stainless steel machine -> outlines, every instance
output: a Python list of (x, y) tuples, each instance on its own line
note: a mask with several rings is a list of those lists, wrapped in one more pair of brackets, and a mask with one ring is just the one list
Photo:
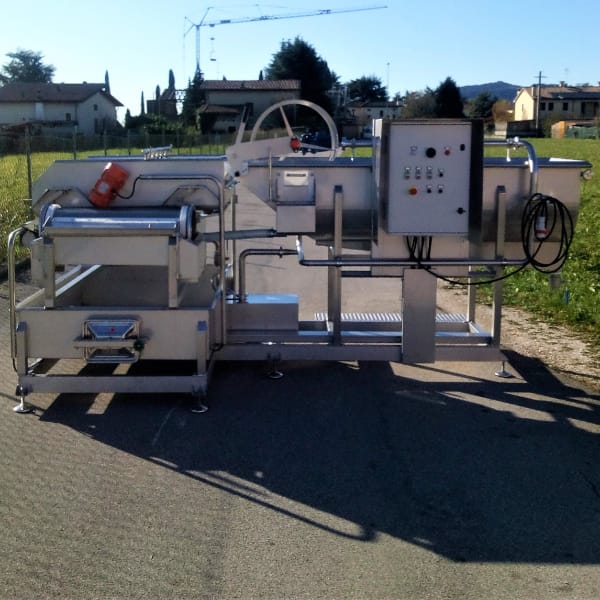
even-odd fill
[[(12, 357), (18, 377), (18, 411), (26, 411), (28, 393), (181, 392), (193, 394), (197, 411), (204, 411), (211, 370), (216, 361), (375, 360), (414, 363), (448, 360), (501, 360), (500, 341), (502, 282), (506, 268), (529, 266), (550, 272), (561, 269), (578, 215), (580, 174), (591, 166), (587, 162), (537, 157), (531, 144), (520, 140), (493, 141), (507, 149), (506, 158), (484, 159), (484, 138), (480, 121), (465, 120), (374, 121), (372, 158), (341, 155), (335, 125), (326, 111), (306, 101), (283, 101), (266, 110), (249, 133), (243, 125), (226, 156), (169, 156), (160, 150), (140, 157), (95, 158), (55, 162), (33, 185), (32, 205), (36, 218), (13, 232), (8, 239)], [(282, 263), (288, 270), (326, 272), (325, 303), (312, 319), (300, 319), (298, 293), (257, 292), (247, 274), (248, 256), (289, 257)], [(397, 310), (384, 312), (344, 311), (343, 280), (367, 277), (374, 295), (380, 282), (398, 282)], [(298, 106), (315, 112), (325, 125), (328, 147), (302, 143), (286, 114)], [(238, 187), (255, 196), (273, 210), (274, 219), (260, 227), (237, 226)], [(439, 313), (435, 304), (439, 279), (463, 282), (469, 290), (464, 314)], [(19, 243), (30, 248), (32, 277), (39, 290), (17, 304), (15, 288), (15, 250)], [(493, 282), (494, 318), (490, 332), (476, 322), (474, 289), (479, 282)], [(134, 363), (160, 364), (186, 362), (192, 368), (182, 373), (135, 370)], [(279, 115), (284, 127), (276, 137), (263, 137), (263, 125)], [(295, 240), (295, 247), (263, 244), (276, 238)], [(526, 156), (514, 157), (517, 146), (526, 149)]]

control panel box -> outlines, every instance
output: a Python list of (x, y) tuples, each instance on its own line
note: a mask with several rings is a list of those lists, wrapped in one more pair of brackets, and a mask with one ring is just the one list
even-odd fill
[(483, 131), (481, 121), (462, 119), (432, 119), (428, 120), (376, 120), (374, 124), (375, 142), (375, 173), (381, 220), (380, 224), (387, 233), (416, 236), (447, 235), (467, 235), (481, 229), (481, 216), (483, 165)]

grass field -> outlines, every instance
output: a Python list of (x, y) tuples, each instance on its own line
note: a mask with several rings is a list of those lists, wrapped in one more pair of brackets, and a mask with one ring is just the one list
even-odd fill
[[(598, 242), (600, 223), (600, 172), (589, 181), (581, 180), (581, 208), (569, 257), (561, 273), (562, 284), (555, 289), (550, 288), (547, 275), (531, 269), (525, 270), (506, 280), (504, 291), (504, 303), (525, 308), (543, 320), (569, 325), (583, 333), (596, 347), (600, 348), (600, 313), (598, 304), (600, 291), (600, 246)], [(547, 156), (587, 160), (594, 166), (600, 167), (600, 141), (569, 139), (556, 140), (548, 139), (532, 140), (538, 156)]]
[[(575, 235), (569, 258), (562, 271), (562, 284), (554, 289), (550, 289), (547, 275), (528, 269), (505, 280), (505, 304), (523, 307), (539, 318), (550, 322), (569, 325), (583, 334), (600, 349), (600, 314), (598, 301), (600, 292), (600, 245), (598, 241), (600, 230), (600, 174), (596, 177), (581, 183), (581, 206)], [(6, 238), (9, 232), (30, 218), (30, 205), (24, 198), (28, 197), (27, 161), (25, 155), (9, 155), (0, 158), (0, 235), (4, 241), (0, 249), (0, 263), (6, 263)], [(565, 139), (561, 140), (539, 139), (532, 141), (538, 155), (587, 160), (593, 165), (600, 165), (600, 140)], [(72, 158), (71, 154), (37, 153), (32, 155), (31, 170), (34, 180), (56, 159)], [(488, 148), (485, 154), (504, 153), (502, 148)], [(370, 148), (358, 148), (357, 153), (370, 153)], [(486, 299), (486, 292), (482, 289), (481, 298)]]

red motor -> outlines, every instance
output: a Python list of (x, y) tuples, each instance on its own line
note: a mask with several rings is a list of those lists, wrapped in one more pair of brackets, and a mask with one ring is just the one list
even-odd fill
[(90, 201), (96, 206), (100, 208), (106, 208), (115, 198), (127, 179), (129, 174), (128, 172), (116, 163), (108, 163), (105, 167), (100, 177), (91, 191), (89, 197)]

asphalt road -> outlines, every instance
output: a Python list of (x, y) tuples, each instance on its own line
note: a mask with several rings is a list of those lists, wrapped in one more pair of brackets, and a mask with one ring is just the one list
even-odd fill
[[(326, 599), (595, 600), (600, 597), (600, 399), (549, 372), (539, 361), (506, 351), (513, 379), (496, 378), (497, 363), (439, 363), (417, 366), (386, 363), (284, 363), (282, 379), (268, 379), (263, 363), (219, 363), (211, 379), (209, 413), (191, 414), (188, 397), (175, 395), (32, 395), (34, 415), (13, 414), (15, 378), (10, 361), (5, 284), (0, 290), (0, 447), (0, 598), (9, 600), (58, 599)], [(282, 260), (261, 266), (262, 256), (251, 262), (277, 285), (303, 286)], [(308, 292), (320, 276), (310, 273)], [(371, 301), (368, 287), (356, 296)], [(253, 207), (247, 207), (249, 219), (257, 217)]]

